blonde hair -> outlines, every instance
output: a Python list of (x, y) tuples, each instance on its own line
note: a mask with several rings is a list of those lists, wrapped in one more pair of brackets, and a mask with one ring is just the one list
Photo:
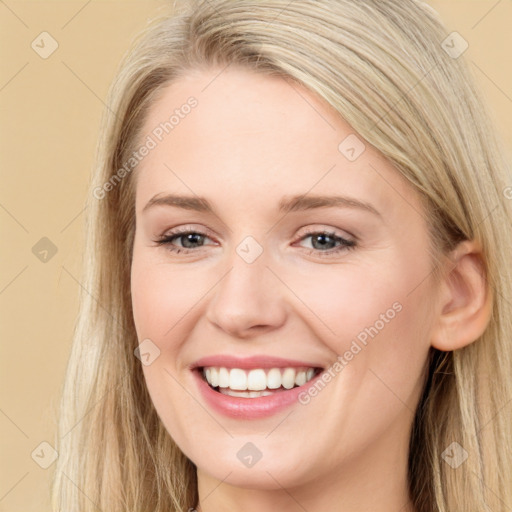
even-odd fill
[[(447, 252), (463, 239), (479, 241), (485, 256), (486, 276), (493, 302), (492, 318), (480, 340), (453, 352), (431, 351), (424, 393), (417, 410), (410, 441), (409, 476), (411, 498), (418, 512), (484, 511), (503, 512), (512, 509), (512, 461), (510, 400), (512, 396), (512, 220), (511, 201), (505, 197), (512, 178), (503, 146), (498, 138), (464, 57), (450, 56), (442, 44), (448, 34), (431, 7), (418, 0), (207, 0), (183, 2), (151, 24), (127, 55), (111, 90), (90, 187), (91, 194), (114, 176), (134, 151), (147, 110), (163, 87), (194, 69), (237, 65), (291, 80), (308, 88), (336, 110), (357, 133), (389, 159), (424, 199), (437, 270)], [(195, 465), (181, 453), (157, 415), (146, 388), (140, 362), (133, 354), (138, 344), (132, 317), (130, 289), (130, 266), (135, 223), (133, 173), (127, 173), (102, 199), (90, 199), (80, 309), (63, 389), (56, 443), (59, 453), (52, 490), (54, 511), (186, 511), (198, 503)], [(455, 469), (444, 461), (441, 454), (455, 441), (468, 453), (467, 460)]]

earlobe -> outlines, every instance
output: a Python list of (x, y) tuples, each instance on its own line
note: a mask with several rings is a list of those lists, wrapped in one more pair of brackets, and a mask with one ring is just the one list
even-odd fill
[(440, 286), (440, 290), (437, 317), (431, 339), (432, 346), (442, 351), (452, 351), (463, 347), (477, 340), (484, 332), (490, 320), (492, 313), (492, 295), (486, 277), (486, 266), (482, 251), (479, 245), (473, 241), (463, 241), (452, 252), (448, 259)]

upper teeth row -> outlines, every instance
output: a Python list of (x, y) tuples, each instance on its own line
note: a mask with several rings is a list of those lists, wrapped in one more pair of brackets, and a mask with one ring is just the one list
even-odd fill
[(230, 388), (233, 390), (251, 390), (255, 391), (269, 389), (277, 389), (282, 386), (286, 389), (291, 389), (296, 385), (301, 386), (313, 378), (315, 371), (313, 368), (293, 368), (251, 369), (250, 371), (236, 368), (228, 369), (224, 367), (207, 367), (203, 369), (203, 374), (209, 384), (213, 387)]

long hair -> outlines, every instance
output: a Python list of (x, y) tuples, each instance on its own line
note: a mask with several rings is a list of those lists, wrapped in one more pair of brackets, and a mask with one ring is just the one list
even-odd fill
[[(59, 454), (53, 478), (53, 506), (55, 511), (186, 511), (197, 504), (196, 468), (174, 443), (155, 411), (145, 385), (141, 363), (134, 353), (138, 343), (131, 309), (130, 270), (135, 224), (133, 171), (120, 172), (136, 148), (146, 113), (162, 88), (191, 70), (236, 65), (303, 85), (337, 111), (365, 140), (383, 154), (420, 194), (425, 204), (435, 265), (462, 240), (478, 240), (485, 256), (485, 276), (493, 302), (491, 319), (482, 337), (465, 347), (448, 353), (431, 348), (423, 395), (418, 406), (411, 433), (408, 475), (411, 498), (418, 512), (485, 511), (504, 512), (512, 509), (512, 424), (511, 420), (512, 378), (512, 179), (508, 159), (466, 61), (456, 51), (464, 43), (450, 38), (434, 10), (420, 0), (195, 0), (179, 3), (148, 26), (125, 57), (109, 95), (90, 186), (80, 308), (62, 393), (56, 444)], [(468, 457), (459, 467), (452, 467), (443, 455), (453, 444)]]

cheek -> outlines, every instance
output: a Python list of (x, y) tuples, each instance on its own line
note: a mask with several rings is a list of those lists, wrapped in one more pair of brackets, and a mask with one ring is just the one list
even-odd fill
[(427, 295), (426, 284), (422, 284), (414, 291), (415, 286), (428, 274), (428, 269), (423, 271), (410, 265), (391, 265), (384, 261), (365, 265), (358, 262), (345, 265), (319, 267), (305, 274), (296, 273), (292, 270), (284, 272), (283, 278), (293, 290), (295, 295), (307, 306), (314, 321), (325, 334), (323, 338), (336, 349), (344, 348), (340, 340), (352, 339), (361, 334), (360, 339), (364, 340), (364, 333), (374, 325), (379, 332), (387, 329), (392, 324), (413, 326), (415, 322), (414, 318), (422, 318), (427, 304), (423, 303)]
[(172, 270), (163, 263), (154, 261), (149, 257), (142, 255), (134, 254), (131, 275), (131, 291), (134, 320), (139, 340), (148, 337), (158, 339), (171, 339), (175, 337), (173, 332), (177, 327), (180, 321), (201, 298), (205, 291), (201, 286), (198, 272), (187, 270), (182, 267)]
[(180, 447), (187, 448), (190, 431), (190, 425), (186, 419), (198, 416), (197, 405), (183, 389), (183, 367), (180, 363), (181, 347), (190, 330), (191, 309), (206, 292), (198, 287), (197, 272), (188, 272), (182, 269), (172, 270), (167, 266), (154, 260), (151, 255), (141, 250), (134, 250), (131, 274), (131, 289), (134, 320), (139, 342), (148, 338), (159, 349), (159, 354), (150, 365), (142, 365), (145, 382), (154, 407), (166, 428)]
[[(386, 385), (407, 397), (413, 394), (423, 375), (423, 369), (430, 345), (430, 333), (433, 323), (430, 281), (424, 278), (429, 275), (428, 262), (395, 254), (371, 265), (357, 264), (319, 268), (317, 272), (306, 279), (293, 276), (291, 272), (283, 278), (307, 306), (310, 311), (308, 315), (316, 326), (316, 334), (333, 353), (333, 361), (338, 360), (337, 370), (346, 374), (339, 384), (344, 387), (349, 379), (351, 388), (367, 389), (369, 399), (373, 400), (386, 390)], [(379, 376), (385, 383), (379, 381)]]
[(429, 348), (429, 334), (432, 321), (428, 279), (412, 292), (415, 287), (427, 274), (411, 266), (376, 265), (376, 267), (340, 266), (339, 272), (330, 272), (329, 280), (309, 279), (307, 286), (296, 280), (293, 286), (297, 293), (314, 313), (318, 338), (335, 353), (331, 367), (334, 383), (328, 384), (329, 394), (312, 399), (313, 407), (320, 408), (327, 395), (340, 407), (325, 414), (326, 431), (338, 435), (357, 446), (376, 438), (400, 417), (408, 418), (416, 408), (423, 383), (425, 364)]

